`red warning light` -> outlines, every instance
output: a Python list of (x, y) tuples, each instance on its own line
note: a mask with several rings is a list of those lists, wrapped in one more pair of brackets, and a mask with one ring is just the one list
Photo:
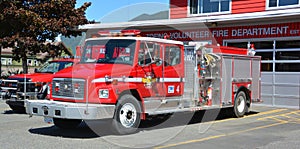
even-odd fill
[(136, 36), (140, 34), (142, 32), (139, 30), (132, 29), (128, 30), (114, 31), (103, 30), (101, 31), (98, 31), (98, 35), (103, 36), (110, 37), (114, 37), (129, 36)]

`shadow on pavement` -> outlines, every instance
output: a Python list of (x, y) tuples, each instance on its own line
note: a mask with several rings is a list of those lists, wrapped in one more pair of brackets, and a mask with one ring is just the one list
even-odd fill
[(10, 110), (6, 110), (1, 114), (28, 114), (24, 111), (18, 111)]
[[(172, 115), (166, 115), (159, 117), (154, 117), (150, 119), (142, 121), (139, 128), (139, 131), (148, 131), (167, 128), (181, 126), (194, 124), (222, 120), (232, 118), (234, 118), (232, 111), (232, 108), (225, 108), (223, 109), (205, 110), (194, 112), (176, 113)], [(35, 134), (51, 136), (69, 138), (79, 138), (83, 139), (94, 138), (112, 135), (115, 135), (111, 128), (111, 120), (99, 120), (97, 121), (88, 121), (82, 122), (78, 128), (72, 129), (61, 129), (55, 126), (39, 128), (33, 128), (29, 130), (29, 132)], [(245, 115), (251, 115), (256, 114), (259, 112), (251, 111)]]
[(96, 134), (88, 127), (83, 123), (78, 128), (70, 129), (61, 129), (55, 126), (54, 125), (50, 127), (36, 128), (29, 129), (29, 132), (33, 134), (43, 135), (50, 136), (60, 137), (69, 138), (82, 138), (80, 139), (87, 138), (85, 139), (91, 138), (95, 138), (100, 137)]

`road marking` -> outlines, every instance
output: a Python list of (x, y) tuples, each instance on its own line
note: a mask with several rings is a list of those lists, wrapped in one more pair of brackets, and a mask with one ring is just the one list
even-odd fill
[[(270, 114), (277, 113), (288, 110), (286, 109), (277, 109), (273, 110), (261, 112), (257, 114), (249, 115), (248, 115), (243, 116), (245, 117), (239, 118), (238, 119), (243, 119), (248, 118), (260, 116)], [(237, 119), (238, 118), (228, 118), (227, 119), (212, 121), (208, 123), (217, 123), (224, 122), (228, 121), (237, 120)]]
[(233, 133), (217, 135), (204, 138), (203, 138), (192, 140), (176, 143), (163, 146), (154, 147), (156, 148), (154, 149), (159, 149), (171, 147), (182, 145), (190, 144), (193, 143), (197, 143), (205, 141), (219, 138), (224, 137), (232, 136), (234, 135), (243, 133), (256, 130), (266, 128), (275, 126), (285, 124), (289, 122), (277, 122), (279, 123), (268, 124), (270, 125), (265, 125), (257, 127), (244, 130), (240, 131), (233, 132)]
[(292, 111), (294, 112), (290, 112), (296, 115), (300, 116), (300, 111)]
[(260, 118), (257, 119), (260, 120), (266, 120), (270, 119), (280, 122), (287, 122), (300, 123), (300, 118), (299, 118), (296, 116), (300, 116), (299, 112), (300, 112), (300, 111), (292, 111), (292, 112), (285, 113), (276, 115), (269, 116)]
[(280, 122), (267, 125), (265, 125), (261, 126), (248, 129), (244, 130), (231, 133), (230, 133), (226, 136), (229, 136), (242, 133), (251, 131), (261, 129), (275, 126), (288, 123), (287, 121), (282, 121)]
[(288, 110), (289, 109), (276, 109), (274, 110), (273, 110), (261, 112), (257, 114), (246, 116), (246, 119), (248, 117), (252, 117), (257, 116), (271, 114), (276, 113)]
[[(155, 149), (159, 149), (171, 147), (182, 145), (184, 145), (188, 144), (201, 142), (205, 141), (219, 138), (223, 137), (230, 136), (238, 134), (255, 130), (271, 127), (288, 123), (288, 121), (286, 121), (278, 119), (277, 122), (277, 123), (270, 124), (248, 129), (240, 131), (233, 132), (228, 134), (224, 134), (211, 136), (204, 138), (203, 138), (192, 140), (177, 143), (161, 146), (155, 147)], [(264, 111), (266, 112), (261, 112), (257, 114), (243, 117), (242, 119), (246, 119), (247, 118), (259, 116), (276, 113), (288, 110), (286, 109), (274, 109), (276, 110)], [(217, 123), (233, 120), (237, 118), (232, 118), (230, 119), (216, 121), (214, 122), (219, 122)], [(257, 120), (259, 120), (258, 118)], [(209, 123), (211, 123), (210, 121)]]
[(194, 143), (199, 142), (205, 141), (213, 139), (216, 139), (221, 137), (225, 137), (227, 135), (223, 134), (221, 135), (217, 135), (204, 138), (194, 140), (184, 141), (186, 142), (181, 142), (173, 144), (171, 144), (163, 146), (156, 147), (153, 149), (159, 149), (171, 147), (182, 145)]

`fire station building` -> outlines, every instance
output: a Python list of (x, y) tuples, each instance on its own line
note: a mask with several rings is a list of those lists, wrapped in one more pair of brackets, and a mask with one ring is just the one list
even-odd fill
[(245, 48), (249, 48), (253, 44), (256, 51), (256, 55), (262, 56), (262, 61), (261, 92), (263, 104), (274, 106), (284, 106), (296, 108), (300, 108), (300, 12), (300, 0), (170, 0), (169, 19), (157, 20), (136, 21), (115, 23), (87, 24), (79, 28), (86, 30), (87, 37), (97, 36), (98, 31), (106, 30), (140, 29), (142, 36), (161, 38), (168, 37), (174, 40), (182, 41), (186, 44), (186, 48), (190, 47), (190, 42), (204, 44), (215, 44)]

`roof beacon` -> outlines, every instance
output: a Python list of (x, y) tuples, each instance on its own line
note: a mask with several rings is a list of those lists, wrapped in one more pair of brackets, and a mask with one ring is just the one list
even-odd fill
[(98, 31), (98, 34), (102, 37), (115, 37), (130, 36), (137, 36), (142, 32), (139, 30), (132, 29), (128, 30), (114, 31)]

